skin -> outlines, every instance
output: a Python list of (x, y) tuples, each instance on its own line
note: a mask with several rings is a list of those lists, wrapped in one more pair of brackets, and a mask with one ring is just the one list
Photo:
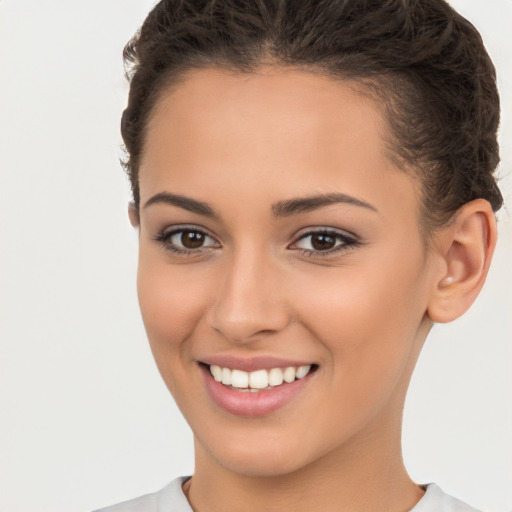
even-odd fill
[[(302, 71), (267, 67), (252, 75), (233, 75), (214, 68), (191, 71), (175, 90), (165, 91), (150, 117), (140, 169), (141, 211), (131, 210), (132, 222), (140, 228), (138, 287), (142, 315), (158, 369), (195, 434), (196, 470), (185, 490), (195, 511), (269, 511), (410, 510), (425, 492), (410, 480), (402, 461), (400, 442), (403, 404), (410, 377), (432, 321), (449, 321), (467, 309), (483, 284), (495, 239), (494, 219), (486, 201), (469, 203), (447, 228), (434, 235), (427, 247), (421, 232), (421, 193), (416, 179), (396, 167), (386, 151), (387, 125), (377, 105), (346, 84)], [(247, 357), (263, 355), (309, 361), (319, 366), (303, 391), (278, 411), (258, 418), (240, 418), (221, 409), (208, 397), (198, 362), (216, 353)], [(272, 213), (275, 203), (322, 194), (345, 194), (370, 206), (339, 202), (279, 217)], [(205, 245), (186, 254), (170, 251), (171, 241), (156, 240), (162, 233), (185, 225), (206, 232)], [(163, 193), (171, 193), (207, 203), (217, 214), (213, 217), (158, 200), (145, 207), (150, 198)], [(312, 251), (310, 231), (321, 228), (356, 239), (353, 246), (336, 237), (337, 252)]]

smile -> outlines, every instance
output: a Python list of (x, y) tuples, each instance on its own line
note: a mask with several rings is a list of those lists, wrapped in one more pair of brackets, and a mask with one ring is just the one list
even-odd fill
[(307, 364), (270, 358), (255, 358), (248, 360), (225, 357), (212, 357), (210, 361), (199, 364), (207, 392), (214, 404), (226, 412), (237, 416), (248, 417), (255, 417), (268, 415), (290, 404), (310, 386), (319, 368), (317, 364)]
[(269, 390), (286, 383), (291, 383), (306, 376), (312, 369), (312, 365), (307, 365), (296, 367), (291, 366), (284, 368), (272, 368), (268, 370), (264, 369), (248, 372), (237, 369), (232, 369), (215, 365), (210, 365), (209, 370), (215, 381), (236, 390), (257, 392), (263, 390)]

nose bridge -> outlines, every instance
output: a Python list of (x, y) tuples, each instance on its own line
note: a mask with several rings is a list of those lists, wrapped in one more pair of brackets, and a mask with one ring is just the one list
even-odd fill
[(287, 325), (289, 320), (285, 299), (278, 285), (279, 273), (276, 263), (267, 251), (248, 246), (238, 250), (234, 250), (231, 257), (226, 260), (222, 279), (222, 283), (217, 293), (210, 315), (210, 325), (231, 342), (244, 342), (252, 340), (256, 334), (266, 334), (279, 331)]

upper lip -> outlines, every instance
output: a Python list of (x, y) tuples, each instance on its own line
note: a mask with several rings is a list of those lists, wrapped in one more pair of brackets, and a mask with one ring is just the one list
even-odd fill
[(236, 369), (248, 372), (264, 369), (295, 367), (305, 366), (314, 364), (310, 361), (301, 361), (289, 359), (285, 359), (272, 356), (258, 356), (249, 358), (245, 358), (237, 356), (227, 355), (213, 355), (200, 359), (200, 362), (209, 365), (215, 365), (223, 368)]

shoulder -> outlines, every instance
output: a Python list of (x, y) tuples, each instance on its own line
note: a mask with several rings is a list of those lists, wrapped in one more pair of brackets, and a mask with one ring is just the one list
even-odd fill
[(181, 477), (174, 480), (162, 489), (154, 493), (148, 494), (120, 503), (97, 510), (93, 512), (159, 512), (163, 511), (168, 512), (193, 512), (182, 490), (182, 484), (190, 477)]
[(455, 498), (446, 494), (435, 484), (432, 483), (425, 486), (426, 492), (422, 499), (418, 503), (410, 512), (479, 512), (478, 510)]

